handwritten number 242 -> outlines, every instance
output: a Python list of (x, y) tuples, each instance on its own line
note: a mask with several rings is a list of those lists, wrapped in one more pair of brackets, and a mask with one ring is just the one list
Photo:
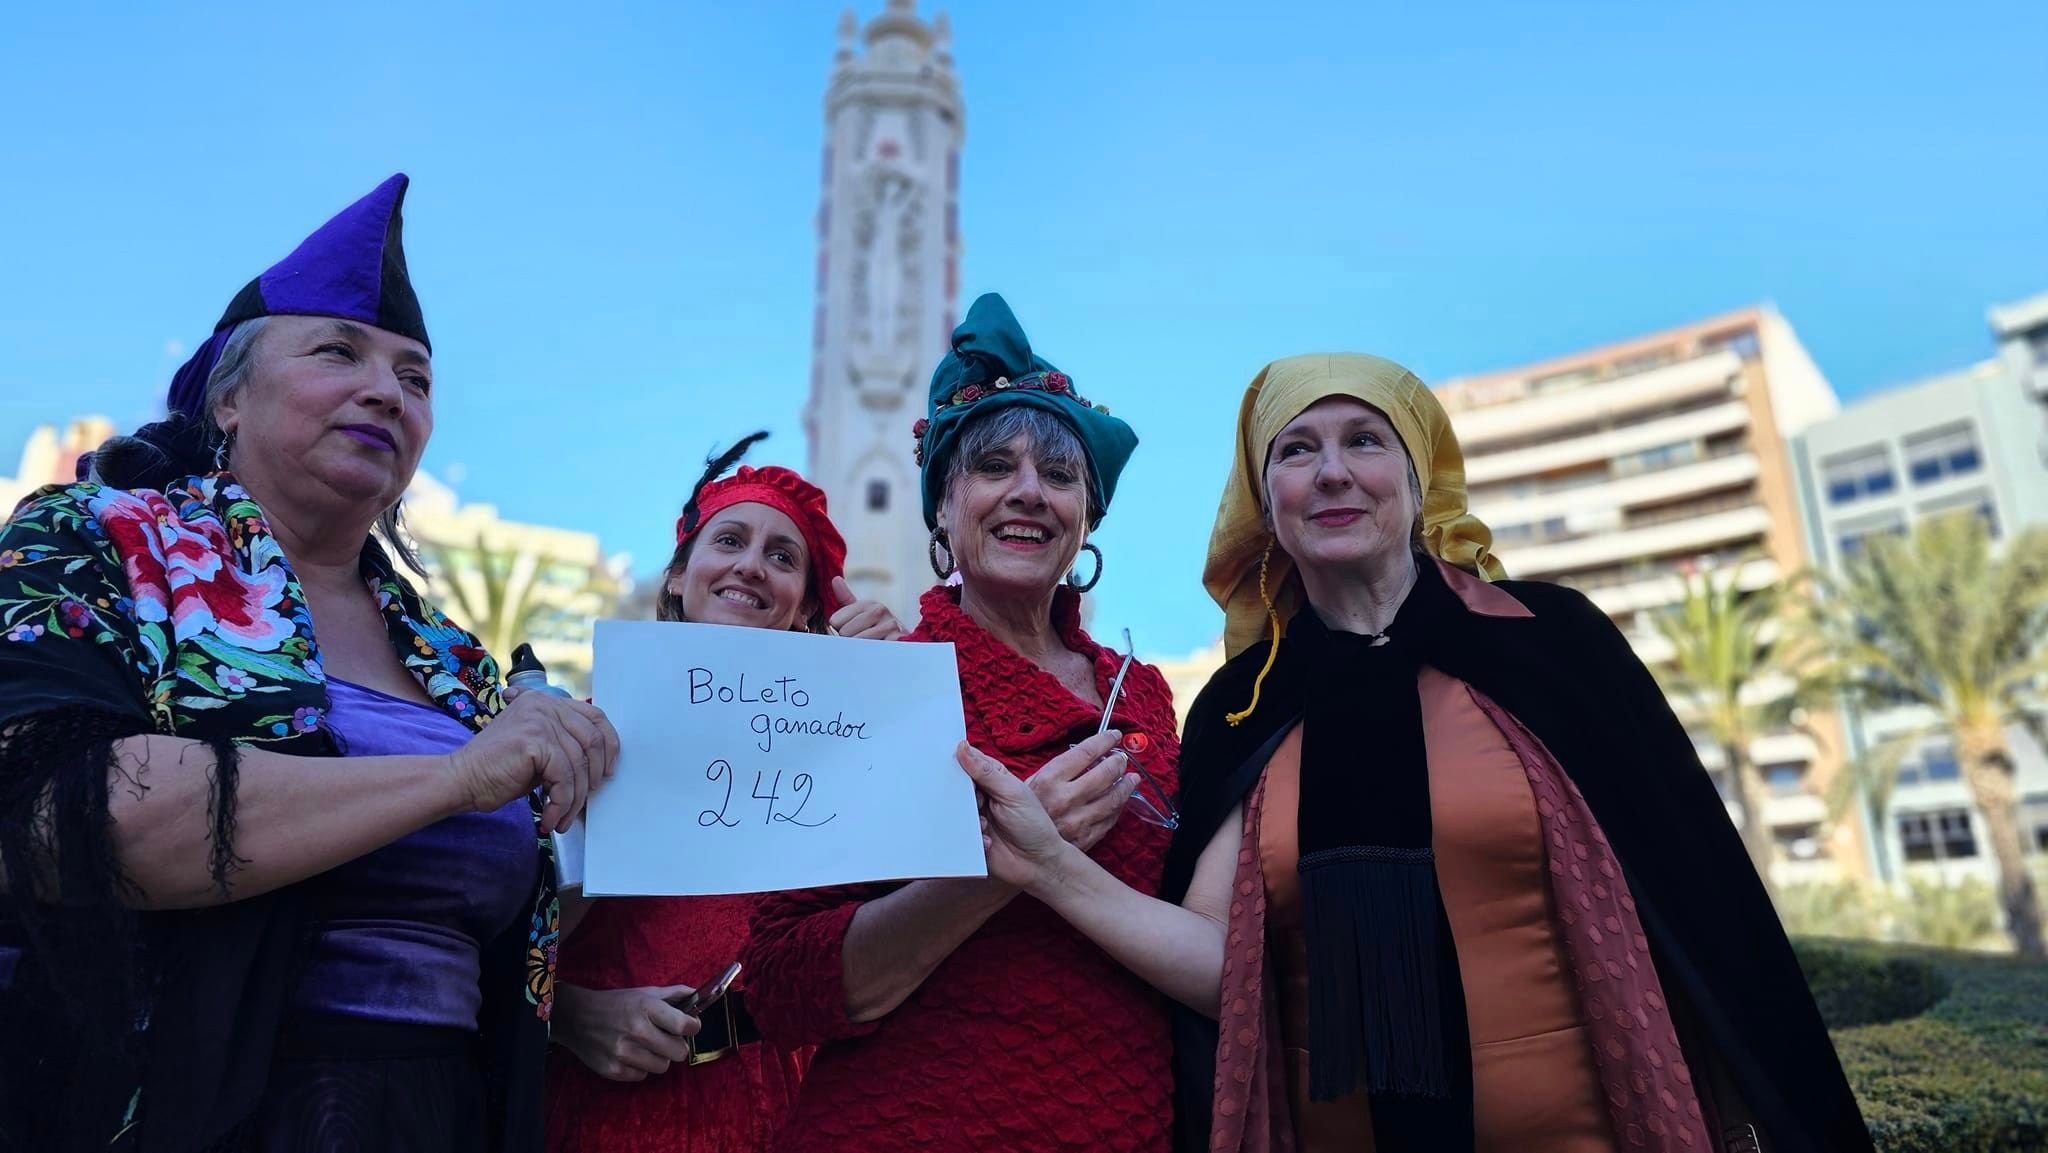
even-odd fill
[[(754, 799), (764, 801), (762, 823), (767, 824), (781, 822), (808, 828), (819, 827), (836, 818), (836, 813), (813, 822), (801, 819), (815, 785), (810, 773), (798, 773), (790, 780), (792, 791), (788, 799), (779, 794), (784, 773), (776, 769), (771, 780), (766, 771), (757, 771), (751, 795)], [(706, 771), (707, 780), (715, 783), (723, 781), (724, 788), (721, 804), (715, 809), (703, 809), (698, 816), (699, 827), (737, 827), (741, 822), (738, 817), (730, 816), (736, 773), (728, 761), (721, 758), (710, 763)], [(795, 809), (786, 812), (778, 811), (778, 802), (795, 799)]]

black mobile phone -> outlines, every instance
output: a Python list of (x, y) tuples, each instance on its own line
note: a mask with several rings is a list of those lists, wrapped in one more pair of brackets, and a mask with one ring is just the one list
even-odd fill
[(726, 994), (742, 969), (742, 964), (735, 960), (713, 982), (696, 990), (675, 1003), (676, 1007), (687, 1014), (695, 1015), (714, 1004)]

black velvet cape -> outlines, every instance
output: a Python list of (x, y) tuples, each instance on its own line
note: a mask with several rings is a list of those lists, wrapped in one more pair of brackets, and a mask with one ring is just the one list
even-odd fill
[[(1457, 654), (1440, 670), (1476, 686), (1527, 726), (1559, 761), (1591, 807), (1625, 872), (1667, 996), (1695, 1020), (1776, 1153), (1869, 1150), (1872, 1142), (1792, 949), (1713, 784), (1655, 681), (1613, 623), (1581, 594), (1546, 582), (1498, 581), (1533, 617), (1453, 613), (1460, 636), (1432, 651)], [(1183, 820), (1167, 858), (1161, 897), (1178, 902), (1188, 890), (1198, 857), (1232, 810), (1249, 796), (1279, 740), (1299, 719), (1305, 683), (1314, 673), (1284, 641), (1255, 713), (1235, 728), (1222, 715), (1245, 707), (1270, 642), (1247, 648), (1218, 671), (1194, 702), (1185, 727), (1180, 767)], [(1207, 1153), (1218, 1033), (1216, 1022), (1176, 1004), (1173, 1021), (1177, 1152)]]

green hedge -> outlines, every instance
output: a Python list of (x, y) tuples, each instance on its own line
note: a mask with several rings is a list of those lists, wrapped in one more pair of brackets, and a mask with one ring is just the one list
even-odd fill
[(1931, 960), (1838, 941), (1796, 941), (1794, 949), (1819, 1009), (1829, 1028), (1838, 1030), (1905, 1019), (1922, 1014), (1950, 993), (1950, 982)]
[[(2011, 1153), (2048, 1148), (2048, 965), (2024, 963), (2011, 958), (1859, 943), (1802, 941), (1798, 946), (1803, 965), (1815, 975), (1817, 1000), (1845, 1020), (1876, 1020), (1926, 994), (1928, 985), (1911, 967), (1924, 965), (1948, 990), (1920, 1016), (1835, 1029), (1834, 1040), (1878, 1147), (1888, 1153)], [(1869, 991), (1870, 1001), (1856, 1002), (1853, 990)]]

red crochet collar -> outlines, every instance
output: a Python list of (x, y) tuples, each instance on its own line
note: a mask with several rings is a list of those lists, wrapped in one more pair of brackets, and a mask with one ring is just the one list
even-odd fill
[[(994, 637), (960, 608), (958, 588), (943, 585), (930, 588), (920, 600), (921, 620), (909, 640), (954, 643), (962, 669), (975, 668), (978, 675), (963, 681), (963, 689), (972, 695), (975, 685), (1004, 685), (1009, 688), (1002, 710), (984, 715), (997, 751), (1015, 754), (1035, 749), (1080, 729), (1091, 730), (1100, 720), (1100, 709), (1081, 700), (1057, 678)], [(1065, 647), (1093, 661), (1098, 693), (1105, 695), (1122, 656), (1098, 644), (1080, 625), (1080, 594), (1064, 586), (1055, 593), (1051, 620)]]

